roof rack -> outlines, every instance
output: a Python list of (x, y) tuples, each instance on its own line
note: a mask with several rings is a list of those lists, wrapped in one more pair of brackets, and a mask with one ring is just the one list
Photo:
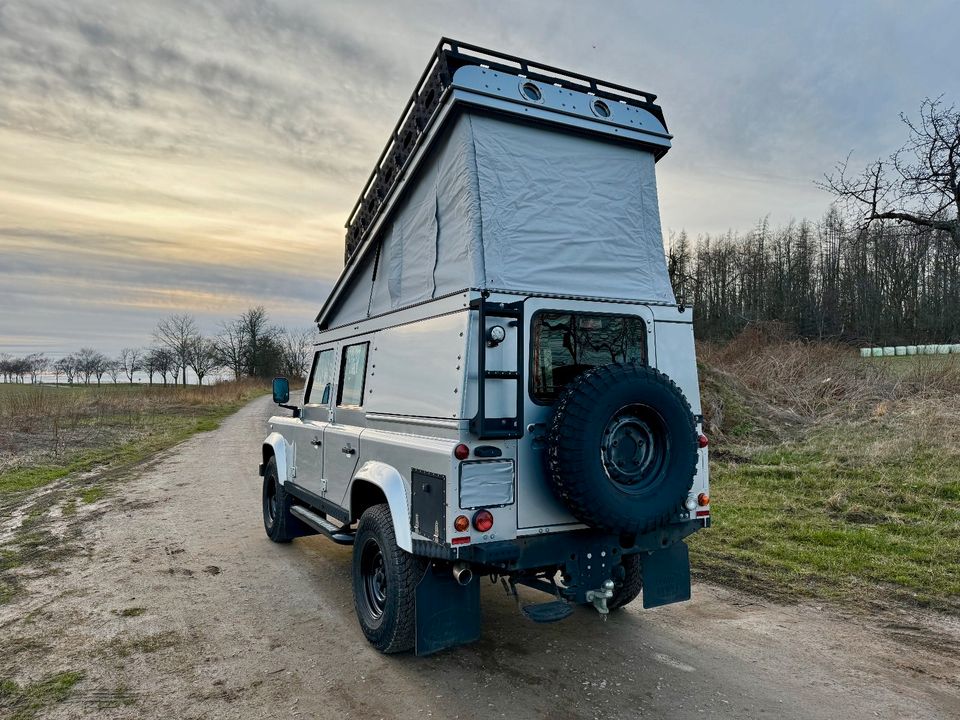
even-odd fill
[(464, 65), (478, 65), (581, 92), (639, 107), (651, 113), (666, 127), (661, 108), (655, 104), (656, 95), (529, 60), (443, 37), (440, 41), (416, 87), (348, 218), (345, 245), (345, 260), (347, 264), (361, 244), (368, 230), (372, 227), (395, 190), (408, 162), (418, 150), (447, 94), (455, 71)]

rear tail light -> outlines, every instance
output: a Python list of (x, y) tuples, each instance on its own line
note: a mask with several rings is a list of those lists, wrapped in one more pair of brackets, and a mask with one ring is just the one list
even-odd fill
[(470, 523), (469, 519), (466, 516), (462, 515), (455, 518), (454, 526), (455, 530), (459, 532), (463, 532), (469, 529)]
[(709, 443), (707, 436), (701, 433), (698, 438), (698, 447), (702, 449), (707, 447)]
[(709, 504), (710, 500), (709, 495), (705, 493), (700, 493), (697, 498), (697, 501), (700, 506), (705, 506)]
[(473, 517), (473, 525), (476, 530), (480, 532), (487, 532), (493, 527), (494, 521), (492, 514), (487, 510), (478, 510)]
[(469, 457), (470, 453), (469, 447), (465, 444), (462, 443), (457, 445), (454, 449), (454, 455), (456, 459), (461, 460), (465, 460)]

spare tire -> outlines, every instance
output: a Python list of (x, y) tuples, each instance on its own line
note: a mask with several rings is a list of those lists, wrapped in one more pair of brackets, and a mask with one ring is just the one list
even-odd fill
[(660, 527), (681, 507), (691, 488), (698, 460), (698, 438), (695, 421), (689, 404), (681, 391), (669, 377), (655, 369), (634, 363), (614, 363), (589, 370), (570, 383), (557, 400), (547, 437), (548, 477), (553, 490), (577, 519), (591, 526), (622, 534), (638, 534)]

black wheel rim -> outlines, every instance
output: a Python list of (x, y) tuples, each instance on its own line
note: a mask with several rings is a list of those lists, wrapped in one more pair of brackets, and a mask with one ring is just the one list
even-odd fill
[(278, 511), (278, 499), (277, 484), (274, 478), (268, 478), (265, 484), (264, 493), (264, 515), (266, 524), (268, 529), (273, 527)]
[(630, 494), (641, 494), (659, 483), (669, 450), (668, 436), (665, 423), (659, 413), (646, 405), (632, 405), (622, 408), (612, 415), (601, 436), (601, 460), (605, 473), (613, 485), (623, 492)]
[(369, 537), (362, 548), (360, 568), (363, 590), (362, 600), (366, 611), (372, 619), (379, 619), (384, 613), (387, 595), (387, 579), (385, 559), (381, 547), (375, 539)]

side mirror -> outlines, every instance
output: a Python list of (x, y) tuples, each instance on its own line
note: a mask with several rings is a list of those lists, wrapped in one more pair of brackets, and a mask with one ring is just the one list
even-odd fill
[(272, 388), (273, 398), (274, 402), (279, 405), (283, 405), (289, 401), (289, 382), (287, 378), (283, 377), (278, 377), (273, 380)]

